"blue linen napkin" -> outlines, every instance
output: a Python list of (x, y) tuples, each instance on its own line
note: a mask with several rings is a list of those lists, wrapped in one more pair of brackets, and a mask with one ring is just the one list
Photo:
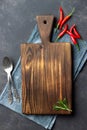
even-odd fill
[[(5, 106), (14, 111), (31, 120), (42, 126), (47, 129), (51, 129), (52, 128), (54, 124), (56, 119), (56, 115), (26, 115), (22, 114), (22, 100), (21, 93), (22, 89), (21, 84), (22, 80), (21, 82), (21, 64), (20, 57), (16, 65), (12, 74), (14, 82), (19, 94), (21, 99), (20, 102), (21, 103), (18, 103), (14, 101), (12, 105), (9, 105), (7, 99), (8, 94), (7, 96), (7, 89), (8, 85), (7, 83), (3, 91), (0, 96), (0, 104)], [(70, 42), (72, 45), (72, 50), (73, 58), (72, 56), (73, 64), (73, 81), (74, 81), (84, 65), (85, 61), (86, 63), (87, 57), (87, 42), (82, 40), (78, 40), (78, 42), (80, 47), (80, 51), (78, 51), (78, 50), (72, 43), (70, 38), (67, 34), (63, 36), (59, 41), (59, 42)], [(26, 42), (29, 43), (39, 43), (41, 42), (38, 30), (37, 25), (36, 25), (28, 41)], [(53, 32), (52, 41), (54, 41), (55, 40), (58, 32), (55, 35)], [(62, 43), (58, 43), (60, 44)]]

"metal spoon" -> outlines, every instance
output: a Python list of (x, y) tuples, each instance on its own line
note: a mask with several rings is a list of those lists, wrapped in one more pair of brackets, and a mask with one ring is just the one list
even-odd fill
[[(13, 82), (12, 78), (11, 73), (13, 69), (13, 65), (12, 62), (8, 57), (4, 57), (3, 62), (3, 66), (4, 70), (7, 74), (8, 84), (8, 100), (9, 104), (12, 104), (13, 100), (13, 96), (14, 96), (17, 101), (19, 102), (20, 100), (20, 98), (16, 89), (13, 83)], [(12, 96), (12, 91), (13, 93), (13, 94)], [(13, 88), (13, 91), (12, 90)]]

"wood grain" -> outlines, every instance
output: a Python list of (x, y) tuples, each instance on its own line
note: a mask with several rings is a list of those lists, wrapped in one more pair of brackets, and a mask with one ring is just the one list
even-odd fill
[[(23, 113), (28, 114), (70, 114), (70, 112), (66, 111), (57, 111), (53, 110), (53, 105), (59, 100), (61, 100), (65, 98), (67, 99), (69, 108), (71, 109), (72, 107), (72, 70), (71, 51), (71, 47), (70, 43), (51, 43), (49, 42), (51, 34), (52, 27), (53, 21), (53, 16), (47, 16), (43, 17), (39, 16), (41, 17), (37, 17), (38, 27), (40, 31), (40, 35), (42, 39), (42, 44), (26, 44), (28, 43), (21, 44), (21, 55), (22, 75), (22, 109)], [(44, 24), (46, 25), (42, 25), (45, 23), (43, 21), (47, 22)], [(47, 28), (47, 32), (46, 30)]]

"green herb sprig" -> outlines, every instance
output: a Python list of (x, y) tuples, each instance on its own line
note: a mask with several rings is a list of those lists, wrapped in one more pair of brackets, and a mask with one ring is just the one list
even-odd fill
[(59, 111), (60, 110), (64, 110), (72, 112), (72, 110), (68, 108), (68, 106), (66, 98), (62, 99), (64, 100), (59, 100), (56, 105), (53, 106), (53, 109)]

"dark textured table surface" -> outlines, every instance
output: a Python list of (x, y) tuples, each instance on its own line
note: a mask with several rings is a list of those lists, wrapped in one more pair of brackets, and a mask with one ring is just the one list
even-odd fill
[[(87, 41), (87, 0), (82, 1), (82, 0), (31, 0), (0, 0), (0, 94), (3, 89), (6, 82), (7, 81), (5, 72), (3, 70), (2, 64), (2, 60), (4, 56), (8, 56), (12, 58), (14, 62), (14, 66), (16, 64), (18, 59), (20, 55), (20, 45), (22, 42), (26, 42), (28, 38), (31, 33), (33, 28), (36, 23), (35, 16), (41, 14), (53, 14), (54, 16), (58, 16), (59, 14), (59, 10), (58, 10), (60, 5), (62, 6), (65, 12), (65, 14), (68, 14), (72, 9), (74, 7), (76, 8), (75, 12), (72, 18), (69, 22), (70, 27), (75, 22), (81, 35), (83, 39)], [(74, 114), (70, 116), (58, 116), (55, 124), (53, 128), (53, 130), (86, 130), (87, 128), (87, 63), (86, 63), (83, 68), (73, 85), (73, 89), (74, 109)], [(45, 130), (42, 127), (27, 119), (26, 119), (18, 114), (0, 105), (0, 130), (16, 130), (14, 129), (21, 130), (25, 130), (23, 129), (30, 130)]]

